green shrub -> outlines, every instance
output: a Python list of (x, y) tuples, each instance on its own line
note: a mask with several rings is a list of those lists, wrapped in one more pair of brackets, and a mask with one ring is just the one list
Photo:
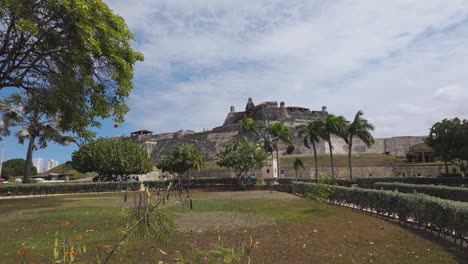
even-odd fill
[[(285, 178), (265, 178), (264, 181), (266, 185), (270, 186), (275, 184), (275, 182), (280, 185), (289, 184), (289, 185), (293, 183), (294, 181), (309, 182), (314, 183), (317, 181), (314, 179), (300, 179), (288, 177), (283, 177)], [(357, 183), (346, 180), (340, 180), (334, 179), (334, 183), (337, 185), (344, 186), (348, 186), (350, 187), (351, 185)]]
[[(138, 190), (140, 187), (140, 182), (91, 182), (81, 183), (72, 182), (68, 183), (43, 183), (21, 184), (4, 185), (0, 186), (0, 196), (30, 195), (44, 195), (53, 194), (76, 193), (101, 192), (111, 192), (125, 190)], [(166, 182), (152, 181), (148, 181), (143, 183), (151, 188), (165, 187), (167, 183)]]
[(405, 193), (411, 193), (415, 192), (445, 199), (453, 200), (457, 201), (468, 202), (468, 188), (457, 187), (453, 187), (441, 185), (424, 185), (412, 184), (396, 183), (378, 182), (373, 185), (374, 189), (395, 190)]
[(369, 178), (357, 178), (356, 180), (359, 187), (364, 188), (373, 188), (373, 185), (378, 182), (395, 182), (411, 184), (425, 184), (440, 185), (465, 187), (468, 186), (468, 177), (371, 177)]
[[(340, 186), (332, 186), (333, 191), (328, 198), (330, 202), (338, 204), (348, 203), (353, 205), (360, 209), (369, 209), (380, 214), (392, 215), (397, 217), (399, 221), (405, 222), (409, 219), (420, 225), (431, 229), (440, 233), (453, 236), (457, 239), (466, 241), (468, 236), (468, 203), (442, 199), (426, 195), (413, 193), (411, 194), (392, 191), (344, 187)], [(305, 195), (304, 194), (312, 191), (317, 186), (312, 183), (294, 182), (292, 186), (294, 193)]]

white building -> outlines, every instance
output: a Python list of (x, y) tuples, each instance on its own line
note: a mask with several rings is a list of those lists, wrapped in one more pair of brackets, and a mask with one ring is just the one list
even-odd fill
[(50, 159), (52, 160), (48, 160), (46, 166), (46, 171), (47, 171), (53, 168), (58, 166), (58, 161), (56, 160)]
[(44, 159), (42, 158), (33, 158), (33, 164), (35, 168), (36, 166), (37, 172), (38, 173), (42, 173), (43, 171), (43, 165)]

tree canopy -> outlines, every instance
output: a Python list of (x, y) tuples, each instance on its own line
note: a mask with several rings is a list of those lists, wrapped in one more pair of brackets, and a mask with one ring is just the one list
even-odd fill
[(161, 160), (157, 163), (157, 167), (163, 171), (166, 171), (172, 173), (177, 173), (180, 178), (182, 176), (190, 170), (199, 170), (203, 166), (204, 162), (203, 157), (199, 151), (191, 145), (187, 144), (181, 144), (176, 146), (174, 150), (168, 155), (163, 156)]
[(245, 176), (250, 170), (261, 168), (268, 155), (264, 150), (264, 149), (260, 142), (252, 143), (244, 139), (234, 139), (227, 144), (222, 151), (217, 154), (216, 162), (219, 166), (228, 168), (233, 169), (239, 181), (241, 176)]
[(370, 132), (374, 130), (374, 126), (366, 119), (362, 117), (365, 114), (361, 111), (358, 111), (355, 116), (352, 122), (345, 121), (345, 124), (341, 125), (339, 131), (342, 131), (338, 134), (345, 142), (348, 146), (348, 158), (349, 172), (350, 180), (353, 180), (352, 161), (352, 152), (353, 140), (356, 136), (358, 138), (368, 147), (372, 146), (375, 142), (374, 138)]
[(465, 171), (468, 161), (468, 120), (461, 120), (457, 117), (452, 119), (445, 119), (434, 124), (431, 128), (428, 136), (425, 141), (427, 145), (431, 147), (434, 151), (434, 155), (444, 161), (453, 161), (460, 165), (461, 169)]
[[(16, 159), (11, 159), (4, 162), (3, 161), (2, 168), (1, 177), (5, 179), (7, 179), (11, 176), (19, 176), (23, 175), (25, 166), (26, 166), (26, 161), (27, 160), (18, 158)], [(34, 174), (33, 175), (37, 174), (37, 170), (33, 165), (31, 168), (31, 174)]]
[(72, 153), (72, 166), (81, 173), (90, 172), (97, 172), (99, 180), (113, 180), (119, 175), (125, 178), (132, 174), (142, 174), (150, 172), (152, 170), (153, 166), (147, 153), (143, 148), (126, 139), (107, 139), (101, 138), (80, 146), (79, 150)]
[(84, 128), (91, 126), (99, 126), (99, 118), (113, 117), (118, 122), (123, 121), (123, 116), (128, 110), (125, 100), (132, 89), (133, 68), (135, 63), (143, 60), (142, 54), (132, 49), (131, 44), (134, 38), (123, 19), (117, 15), (101, 0), (0, 0), (0, 90), (7, 87), (13, 87), (28, 91), (33, 90), (50, 95), (43, 103), (48, 113), (57, 114), (60, 128), (87, 137), (92, 134)]

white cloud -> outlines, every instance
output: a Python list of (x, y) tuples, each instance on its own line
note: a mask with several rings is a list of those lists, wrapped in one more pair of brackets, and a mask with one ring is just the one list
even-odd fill
[(430, 125), (442, 118), (457, 116), (468, 118), (468, 110), (464, 103), (468, 98), (468, 76), (466, 72), (468, 61), (468, 1), (456, 0), (448, 4), (444, 1), (310, 1), (290, 0), (232, 1), (208, 0), (200, 1), (146, 0), (136, 1), (110, 0), (108, 5), (125, 18), (137, 38), (135, 47), (145, 53), (145, 62), (137, 66), (136, 85), (130, 101), (132, 111), (126, 119), (135, 128), (146, 127), (159, 132), (186, 129), (199, 130), (221, 125), (231, 105), (243, 108), (248, 97), (252, 97), (254, 101), (275, 100), (316, 109), (327, 104), (329, 111), (351, 118), (357, 110), (363, 109), (367, 117), (375, 123), (377, 136), (388, 136), (425, 134)]

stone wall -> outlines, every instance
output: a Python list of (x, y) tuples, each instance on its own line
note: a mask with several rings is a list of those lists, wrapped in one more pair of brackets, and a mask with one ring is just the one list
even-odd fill
[[(380, 177), (413, 176), (438, 176), (445, 172), (445, 168), (443, 166), (435, 165), (426, 166), (410, 165), (395, 165), (393, 166), (367, 167), (353, 167), (353, 177), (373, 177), (377, 176)], [(335, 174), (337, 179), (349, 179), (349, 167), (335, 167)], [(298, 172), (298, 177), (301, 178), (313, 179), (315, 176), (315, 168), (308, 168)], [(331, 167), (319, 167), (319, 174), (324, 175), (331, 175)], [(285, 177), (295, 177), (295, 169), (283, 169)], [(450, 171), (452, 171), (452, 166), (449, 167)]]

